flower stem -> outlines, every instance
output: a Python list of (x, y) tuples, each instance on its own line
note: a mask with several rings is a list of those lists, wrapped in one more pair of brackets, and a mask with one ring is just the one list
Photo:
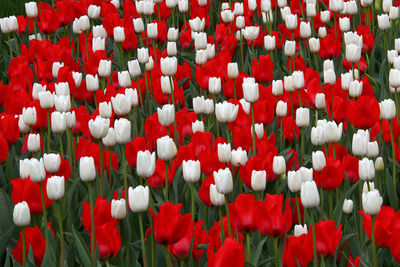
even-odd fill
[(47, 227), (48, 229), (47, 220), (47, 212), (45, 204), (43, 190), (42, 186), (42, 182), (40, 182), (39, 185), (40, 192), (41, 196), (41, 200), (42, 204), (43, 214), (44, 224), (43, 229), (45, 233), (45, 239), (47, 243), (48, 238), (48, 234)]
[[(99, 139), (100, 156), (100, 170), (99, 174), (100, 182), (100, 195), (102, 195), (103, 189), (103, 152), (102, 141), (100, 140)], [(125, 192), (127, 192), (126, 190)]]
[(252, 153), (254, 157), (257, 154), (256, 147), (255, 129), (255, 124), (254, 107), (252, 102), (251, 104), (251, 108), (252, 124), (252, 133), (253, 145), (253, 149)]
[(221, 245), (224, 242), (225, 236), (223, 224), (223, 220), (222, 211), (221, 205), (219, 208), (218, 206), (218, 211), (220, 219), (220, 224), (221, 240)]
[(194, 185), (195, 184), (191, 183), (188, 185), (190, 186), (191, 194), (191, 206), (192, 220), (195, 221), (195, 192)]
[(60, 149), (61, 157), (64, 158), (64, 150), (62, 137), (62, 133), (60, 133), (59, 136), (59, 141), (60, 145), (59, 143)]
[(50, 141), (51, 131), (51, 127), (50, 129), (51, 125), (50, 118), (49, 109), (46, 109), (47, 115), (47, 124), (48, 122), (47, 129), (47, 152), (49, 153), (51, 149)]
[(60, 266), (63, 267), (64, 265), (64, 246), (63, 227), (61, 211), (61, 200), (56, 203), (56, 209), (58, 220), (59, 226), (60, 244)]
[(275, 260), (275, 266), (278, 267), (279, 267), (279, 256), (278, 243), (278, 239), (276, 236), (274, 239), (274, 244)]
[(127, 176), (127, 168), (126, 163), (125, 146), (123, 145), (121, 145), (122, 151), (122, 156), (123, 174), (124, 181), (125, 199), (126, 207), (128, 210), (128, 193)]
[(317, 267), (318, 264), (317, 251), (316, 237), (315, 224), (312, 211), (310, 211), (310, 216), (312, 227), (313, 244), (313, 251), (314, 257), (313, 266), (316, 267)]
[(251, 262), (251, 256), (250, 241), (250, 235), (248, 232), (246, 235), (247, 254), (247, 261), (250, 262)]
[(140, 230), (141, 240), (142, 252), (143, 262), (143, 266), (146, 267), (147, 265), (147, 260), (145, 247), (144, 236), (143, 226), (142, 217), (142, 213), (139, 213), (139, 222)]
[(166, 263), (167, 267), (171, 267), (171, 263), (169, 258), (169, 254), (168, 247), (166, 244), (164, 247), (164, 251)]
[(228, 205), (228, 195), (226, 194), (224, 195), (225, 199), (225, 206), (227, 218), (228, 226), (228, 232), (229, 236), (232, 236), (231, 228), (230, 217)]
[(168, 163), (169, 162), (165, 161), (165, 181), (164, 192), (164, 196), (166, 203), (168, 200), (168, 185), (169, 187), (168, 178)]
[(94, 267), (95, 257), (95, 231), (94, 214), (93, 195), (93, 191), (91, 182), (88, 182), (88, 189), (89, 199), (90, 209), (91, 227), (91, 250), (91, 256), (92, 264)]
[(23, 263), (23, 267), (27, 266), (26, 265), (26, 252), (25, 237), (25, 228), (22, 228), (22, 251), (23, 257), (22, 259)]
[(393, 126), (391, 121), (389, 120), (390, 129), (391, 137), (392, 155), (392, 162), (393, 166), (392, 171), (394, 191), (396, 192), (396, 164), (395, 151), (395, 147), (393, 131)]

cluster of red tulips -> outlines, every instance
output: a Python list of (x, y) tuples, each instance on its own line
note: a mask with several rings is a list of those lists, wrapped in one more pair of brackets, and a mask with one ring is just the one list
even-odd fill
[(0, 84), (0, 261), (6, 266), (146, 266), (394, 266), (400, 263), (400, 221), (397, 165), (400, 160), (400, 131), (398, 94), (400, 90), (400, 46), (398, 1), (348, 0), (250, 0), (225, 2), (209, 0), (53, 0), (52, 4), (31, 2), (25, 4), (26, 15), (0, 18), (2, 37), (8, 67)]

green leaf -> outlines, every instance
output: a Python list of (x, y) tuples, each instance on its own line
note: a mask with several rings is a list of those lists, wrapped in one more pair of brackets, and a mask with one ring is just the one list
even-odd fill
[(264, 245), (267, 239), (267, 237), (264, 237), (259, 243), (255, 252), (254, 257), (254, 261), (253, 259), (254, 266), (258, 266), (258, 262), (262, 254), (263, 248)]
[(392, 207), (396, 210), (397, 210), (398, 206), (398, 198), (397, 196), (395, 187), (393, 186), (393, 182), (392, 177), (389, 172), (388, 168), (386, 168), (386, 185), (388, 196), (388, 198)]
[(86, 246), (85, 245), (81, 236), (74, 226), (72, 226), (73, 236), (75, 244), (77, 248), (79, 257), (83, 266), (91, 266), (91, 261), (89, 253)]
[(48, 237), (48, 241), (46, 245), (46, 249), (42, 263), (42, 266), (55, 266), (57, 265), (56, 248), (57, 248), (55, 240), (53, 235), (49, 233)]

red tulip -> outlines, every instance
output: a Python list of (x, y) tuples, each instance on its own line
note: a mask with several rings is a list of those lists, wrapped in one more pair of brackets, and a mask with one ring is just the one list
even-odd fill
[(252, 72), (257, 82), (262, 83), (267, 83), (271, 82), (273, 78), (274, 68), (273, 62), (270, 55), (261, 55), (257, 61), (257, 57), (254, 58), (251, 67)]
[(256, 214), (257, 226), (258, 230), (263, 234), (272, 237), (276, 237), (283, 236), (291, 228), (292, 224), (292, 214), (290, 206), (289, 201), (286, 201), (285, 208), (283, 212), (283, 195), (274, 195), (266, 194), (266, 201), (257, 200), (257, 210)]
[(211, 175), (204, 179), (204, 181), (202, 182), (198, 193), (199, 197), (203, 203), (209, 207), (213, 206), (212, 205), (212, 203), (210, 199), (210, 188), (211, 184), (215, 184), (214, 177), (212, 174)]
[(319, 172), (314, 171), (314, 179), (318, 186), (322, 186), (324, 190), (334, 190), (338, 188), (341, 184), (343, 182), (344, 176), (344, 172), (342, 164), (340, 160), (335, 160), (331, 157), (327, 157), (326, 160), (326, 166)]
[(235, 229), (243, 233), (248, 233), (253, 232), (257, 229), (256, 220), (256, 207), (255, 196), (251, 194), (240, 194), (235, 200), (235, 202), (229, 204), (229, 210), (231, 217), (231, 222)]
[[(20, 178), (11, 180), (12, 190), (11, 195), (12, 201), (16, 204), (23, 201), (26, 201), (29, 207), (31, 213), (34, 214), (42, 213), (43, 211), (40, 192), (39, 183), (32, 182), (29, 178), (24, 180)], [(50, 206), (53, 201), (48, 199), (47, 194), (46, 185), (47, 187), (47, 177), (42, 183), (42, 187), (46, 209)]]
[(356, 100), (350, 100), (349, 107), (347, 113), (348, 118), (351, 123), (357, 128), (362, 129), (367, 129), (372, 127), (379, 119), (380, 111), (379, 104), (375, 97), (365, 96), (361, 96)]
[(231, 237), (227, 237), (222, 245), (215, 253), (213, 246), (210, 244), (207, 250), (208, 266), (211, 267), (218, 267), (227, 266), (236, 267), (240, 267), (244, 266), (245, 262), (244, 248), (243, 243), (239, 242), (235, 239)]
[(400, 234), (398, 233), (396, 233), (392, 235), (390, 242), (390, 250), (394, 259), (399, 263), (400, 263)]
[[(374, 225), (375, 238), (375, 242), (378, 247), (387, 248), (391, 247), (391, 237), (396, 234), (400, 232), (400, 212), (395, 212), (393, 208), (389, 206), (382, 206), (375, 220)], [(363, 210), (358, 212), (363, 216), (363, 227), (369, 238), (371, 239), (371, 216), (366, 214)]]
[(160, 206), (160, 210), (157, 215), (153, 210), (149, 209), (149, 211), (153, 218), (154, 231), (155, 239), (158, 243), (168, 245), (173, 244), (177, 242), (183, 238), (188, 231), (188, 229), (190, 226), (191, 218), (191, 214), (180, 215), (180, 212), (182, 205), (181, 203), (177, 204), (173, 204), (169, 202), (165, 203)]
[(340, 224), (337, 228), (335, 225), (336, 222), (333, 220), (328, 220), (326, 221), (320, 221), (316, 224), (310, 227), (308, 234), (312, 236), (312, 228), (315, 225), (315, 229), (317, 249), (317, 253), (326, 257), (332, 257), (335, 253), (338, 248), (341, 238), (342, 232)]
[[(25, 249), (27, 256), (31, 247), (33, 255), (35, 264), (39, 266), (41, 265), (46, 249), (46, 241), (41, 232), (38, 226), (34, 227), (27, 227), (24, 229), (25, 233)], [(13, 249), (11, 251), (14, 257), (18, 262), (21, 266), (23, 261), (22, 240), (22, 232), (20, 232), (19, 238), (16, 247)]]
[(310, 263), (313, 258), (313, 240), (311, 234), (304, 234), (297, 237), (292, 235), (285, 239), (285, 245), (283, 249), (282, 260), (282, 265), (285, 267), (295, 267), (299, 266), (304, 267)]

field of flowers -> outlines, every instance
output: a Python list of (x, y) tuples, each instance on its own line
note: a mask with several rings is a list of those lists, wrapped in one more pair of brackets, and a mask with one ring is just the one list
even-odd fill
[(208, 266), (212, 267), (233, 266), (397, 266), (400, 262), (399, 161), (400, 31), (398, 1), (345, 0), (250, 0), (225, 2), (209, 0), (55, 0), (25, 3), (25, 15), (0, 18), (2, 48), (0, 95), (0, 264), (4, 266)]

